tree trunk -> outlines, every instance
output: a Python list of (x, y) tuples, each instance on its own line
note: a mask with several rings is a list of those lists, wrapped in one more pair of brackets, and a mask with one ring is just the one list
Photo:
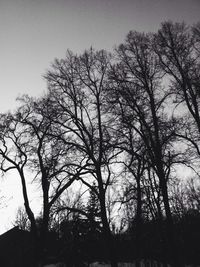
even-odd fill
[(100, 201), (101, 211), (101, 216), (103, 227), (103, 233), (105, 241), (105, 243), (108, 248), (109, 256), (111, 264), (111, 267), (117, 267), (117, 263), (115, 257), (114, 242), (112, 234), (110, 230), (109, 224), (108, 221), (106, 212), (105, 201), (103, 201), (103, 198), (105, 199), (105, 195)]
[(160, 176), (159, 178), (160, 182), (163, 199), (165, 210), (166, 215), (167, 231), (167, 238), (166, 238), (169, 256), (171, 258), (172, 264), (173, 267), (180, 267), (182, 266), (180, 261), (179, 252), (179, 248), (178, 250), (175, 234), (173, 220), (169, 203), (168, 191), (166, 181), (162, 178), (165, 176)]
[(137, 179), (137, 203), (136, 220), (136, 248), (135, 246), (136, 252), (136, 267), (140, 267), (141, 253), (141, 235), (142, 217), (142, 203), (141, 194), (140, 179)]
[(34, 215), (30, 207), (29, 202), (27, 191), (26, 183), (24, 175), (23, 169), (18, 169), (19, 174), (20, 174), (22, 189), (23, 196), (25, 209), (29, 220), (31, 225), (31, 230), (30, 228), (32, 242), (33, 250), (33, 255), (35, 259), (35, 263), (37, 263), (39, 255), (38, 250), (38, 234), (37, 227)]
[(115, 254), (114, 243), (112, 234), (110, 230), (109, 224), (107, 216), (105, 200), (105, 188), (104, 190), (102, 179), (101, 172), (99, 169), (98, 173), (97, 178), (98, 176), (99, 197), (100, 206), (101, 212), (101, 218), (103, 226), (103, 233), (105, 241), (105, 244), (108, 248), (109, 256), (111, 264), (111, 267), (117, 267), (117, 263)]

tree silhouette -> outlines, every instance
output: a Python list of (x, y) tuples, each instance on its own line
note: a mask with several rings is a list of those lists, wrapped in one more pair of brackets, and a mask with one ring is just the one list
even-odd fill
[[(141, 258), (162, 260), (166, 267), (169, 262), (173, 267), (178, 267), (189, 261), (199, 260), (199, 249), (197, 244), (200, 234), (198, 227), (200, 220), (199, 182), (200, 136), (200, 115), (199, 111), (200, 83), (200, 52), (199, 23), (190, 28), (183, 23), (164, 22), (157, 33), (142, 33), (131, 31), (122, 44), (117, 47), (112, 55), (103, 50), (96, 51), (92, 48), (79, 55), (67, 51), (65, 59), (56, 59), (45, 75), (48, 90), (46, 94), (37, 99), (26, 96), (21, 97), (19, 106), (15, 112), (0, 114), (0, 168), (3, 173), (14, 171), (20, 176), (26, 216), (20, 210), (16, 222), (26, 229), (27, 218), (30, 223), (30, 231), (34, 239), (37, 257), (45, 259), (45, 253), (51, 253), (48, 244), (50, 230), (55, 230), (59, 245), (59, 253), (71, 264), (77, 260), (77, 265), (82, 263), (87, 253), (87, 260), (97, 258), (111, 261), (112, 267), (117, 267), (117, 260), (123, 259), (136, 260), (136, 266), (140, 266)], [(42, 199), (41, 214), (39, 222), (31, 207), (29, 191), (27, 185), (31, 179), (40, 190)], [(94, 244), (98, 244), (100, 252), (97, 252)]]
[(167, 102), (170, 95), (168, 91), (163, 88), (162, 83), (162, 79), (163, 75), (159, 63), (158, 58), (152, 47), (152, 34), (143, 34), (136, 32), (130, 32), (127, 36), (125, 43), (119, 46), (116, 52), (119, 61), (112, 69), (110, 76), (113, 81), (111, 92), (112, 102), (119, 106), (121, 110), (121, 115), (123, 124), (128, 125), (142, 141), (148, 156), (146, 158), (149, 167), (152, 168), (159, 180), (159, 186), (161, 190), (164, 207), (167, 220), (168, 230), (167, 238), (170, 257), (175, 261), (174, 265), (178, 266), (175, 250), (175, 245), (172, 215), (169, 200), (168, 187), (168, 183), (170, 175), (171, 166), (175, 163), (178, 152), (174, 153), (173, 146), (175, 139), (175, 125), (174, 120), (167, 115)]
[[(1, 165), (1, 169), (3, 172), (7, 172), (11, 170), (16, 170), (18, 173), (21, 180), (25, 209), (31, 224), (30, 228), (33, 236), (37, 253), (42, 257), (45, 249), (49, 226), (50, 212), (55, 202), (61, 195), (76, 179), (79, 175), (80, 169), (78, 171), (74, 164), (70, 164), (69, 158), (73, 156), (73, 152), (69, 151), (69, 147), (64, 146), (51, 136), (53, 130), (52, 121), (46, 115), (48, 112), (48, 99), (34, 100), (25, 95), (22, 100), (21, 105), (14, 114), (3, 114), (1, 117), (1, 134), (0, 139), (1, 143), (0, 154), (2, 158)], [(40, 189), (42, 193), (42, 225), (39, 233), (38, 231), (35, 216), (30, 206), (30, 202), (27, 187), (28, 177), (31, 176), (34, 181), (40, 185)]]
[[(49, 96), (52, 102), (52, 113), (56, 114), (54, 122), (57, 126), (57, 133), (55, 130), (54, 135), (65, 144), (68, 143), (66, 136), (70, 139), (69, 144), (73, 147), (76, 152), (76, 161), (79, 161), (80, 166), (85, 165), (84, 170), (88, 174), (78, 178), (81, 182), (98, 196), (100, 207), (100, 213), (102, 224), (104, 237), (108, 245), (111, 261), (113, 261), (114, 255), (112, 247), (112, 236), (107, 216), (106, 205), (106, 194), (108, 186), (112, 183), (112, 169), (111, 165), (116, 155), (114, 147), (112, 143), (112, 124), (113, 118), (108, 116), (106, 109), (106, 99), (105, 95), (107, 79), (107, 70), (110, 63), (110, 55), (103, 51), (95, 51), (91, 49), (80, 56), (77, 56), (68, 51), (66, 58), (61, 60), (56, 60), (52, 69), (47, 73), (46, 77), (48, 84), (49, 92)], [(93, 188), (92, 184), (93, 179), (97, 184), (97, 188)], [(116, 266), (114, 262), (112, 266)]]

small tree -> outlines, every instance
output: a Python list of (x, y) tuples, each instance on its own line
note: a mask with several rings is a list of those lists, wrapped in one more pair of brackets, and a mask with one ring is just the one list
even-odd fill
[(28, 231), (30, 230), (30, 222), (28, 218), (27, 214), (24, 208), (23, 207), (19, 207), (17, 211), (15, 219), (13, 223), (13, 226), (18, 226), (20, 229)]
[[(98, 197), (94, 191), (92, 190), (89, 191), (89, 196), (86, 207), (86, 211), (88, 215), (88, 224), (89, 226), (88, 233), (91, 238), (94, 237), (96, 237), (96, 233), (98, 232), (101, 226), (100, 213), (100, 206)], [(96, 188), (95, 182), (94, 181), (92, 185), (94, 189), (95, 188)]]

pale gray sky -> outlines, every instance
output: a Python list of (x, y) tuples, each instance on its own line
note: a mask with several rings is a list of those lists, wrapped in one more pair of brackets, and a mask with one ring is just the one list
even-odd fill
[(180, 21), (184, 20), (188, 23), (192, 24), (196, 22), (200, 19), (200, 0), (96, 0), (0, 0), (0, 82), (0, 112), (12, 109), (15, 104), (15, 98), (20, 94), (27, 93), (33, 95), (40, 95), (45, 89), (45, 83), (42, 77), (48, 67), (55, 57), (64, 57), (67, 49), (70, 49), (75, 52), (79, 52), (92, 46), (97, 49), (104, 48), (112, 50), (113, 46), (123, 41), (125, 36), (129, 30), (150, 31), (156, 31), (162, 21), (170, 19), (174, 21)]
[[(45, 92), (46, 86), (42, 76), (55, 57), (61, 58), (65, 56), (66, 49), (69, 49), (75, 52), (80, 52), (92, 46), (98, 49), (104, 48), (111, 51), (114, 46), (122, 42), (127, 34), (130, 30), (146, 31), (156, 31), (159, 27), (160, 23), (165, 20), (184, 21), (189, 24), (196, 23), (200, 18), (200, 0), (88, 0), (0, 0), (0, 109), (0, 113), (15, 108), (15, 100), (17, 96), (26, 93), (37, 96)], [(11, 227), (6, 221), (11, 220), (14, 211), (19, 204), (23, 204), (23, 200), (21, 196), (21, 188), (18, 177), (11, 174), (9, 180), (3, 184), (2, 191), (7, 191), (7, 203), (8, 207), (0, 211), (0, 233)], [(8, 202), (9, 197), (14, 197)]]

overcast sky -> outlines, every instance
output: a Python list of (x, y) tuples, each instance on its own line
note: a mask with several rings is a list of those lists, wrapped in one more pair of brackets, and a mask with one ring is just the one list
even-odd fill
[[(196, 23), (200, 18), (200, 0), (89, 0), (0, 0), (0, 90), (0, 112), (11, 110), (15, 107), (15, 101), (16, 97), (25, 93), (36, 96), (41, 95), (47, 88), (42, 76), (56, 57), (60, 58), (64, 57), (67, 49), (71, 50), (78, 53), (92, 46), (97, 49), (105, 48), (111, 51), (115, 45), (120, 44), (124, 39), (127, 33), (131, 30), (146, 31), (157, 31), (161, 22), (166, 20), (179, 21), (184, 21), (189, 24)], [(5, 218), (9, 216), (18, 203), (22, 203), (20, 185), (17, 178), (13, 175), (8, 184), (4, 184), (4, 188), (7, 192), (7, 209), (0, 210), (0, 233), (9, 228)], [(8, 201), (10, 197), (14, 197)]]
[(92, 46), (98, 49), (104, 48), (110, 50), (116, 45), (122, 42), (129, 30), (148, 31), (156, 31), (162, 21), (170, 19), (174, 21), (183, 21), (192, 24), (200, 20), (200, 0), (92, 0), (0, 0), (0, 67), (0, 113), (13, 108), (15, 104), (15, 98), (19, 95), (25, 93), (33, 95), (40, 95), (46, 88), (45, 82), (42, 77), (48, 67), (55, 57), (59, 58), (64, 57), (67, 49), (70, 49), (75, 52), (80, 52)]

